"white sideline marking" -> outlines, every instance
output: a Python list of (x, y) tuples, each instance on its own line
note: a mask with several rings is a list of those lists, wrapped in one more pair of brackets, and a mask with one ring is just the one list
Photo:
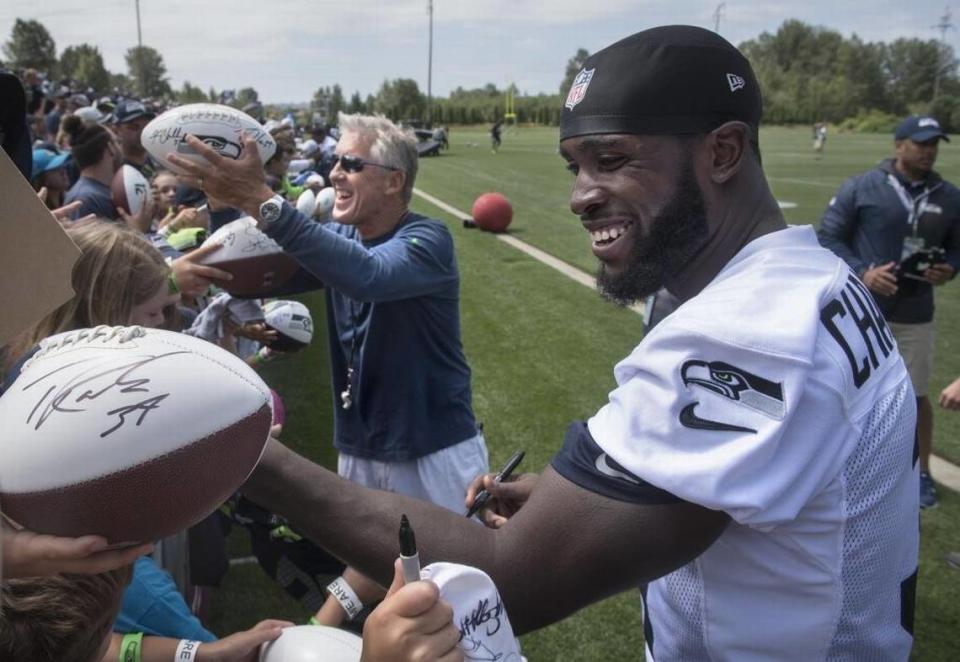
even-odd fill
[(778, 205), (780, 209), (792, 209), (798, 207), (797, 203), (792, 202), (778, 201)]
[(258, 563), (256, 556), (246, 556), (248, 557), (233, 558), (229, 559), (229, 565), (231, 566), (249, 565)]
[(960, 491), (960, 467), (959, 467), (933, 454), (930, 459), (930, 465), (931, 473), (934, 477), (935, 481), (955, 491)]
[(835, 190), (839, 188), (839, 185), (829, 184), (817, 181), (796, 178), (782, 177), (773, 177), (767, 176), (768, 181), (796, 184), (822, 188), (826, 188)]
[[(498, 239), (530, 256), (540, 262), (558, 271), (569, 278), (591, 289), (596, 289), (596, 281), (594, 277), (531, 245), (513, 236), (503, 233), (497, 233), (493, 235)], [(470, 215), (415, 187), (412, 193), (461, 220), (471, 218)], [(642, 303), (638, 303), (629, 308), (642, 316), (644, 312), (644, 307)]]

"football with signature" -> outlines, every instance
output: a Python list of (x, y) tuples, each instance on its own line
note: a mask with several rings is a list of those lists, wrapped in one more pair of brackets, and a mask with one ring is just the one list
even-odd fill
[(44, 340), (0, 399), (0, 418), (5, 429), (0, 437), (0, 502), (5, 516), (33, 531), (63, 536), (103, 535), (113, 544), (153, 541), (191, 526), (216, 509), (248, 478), (265, 448), (272, 419), (272, 397), (268, 387), (244, 361), (216, 345), (187, 335), (156, 329), (103, 326), (55, 335)]
[(150, 184), (139, 170), (133, 166), (125, 164), (114, 175), (111, 185), (111, 198), (115, 207), (121, 208), (127, 213), (135, 216), (140, 212), (147, 200), (147, 196), (152, 194)]
[(179, 174), (188, 174), (169, 162), (167, 158), (172, 153), (199, 163), (207, 162), (186, 141), (186, 137), (192, 134), (225, 158), (238, 159), (242, 152), (241, 134), (245, 133), (256, 141), (259, 157), (264, 164), (276, 152), (276, 144), (269, 132), (246, 113), (225, 105), (201, 103), (185, 105), (168, 110), (151, 121), (144, 128), (141, 135), (141, 143), (150, 154), (167, 168)]
[(255, 219), (244, 217), (222, 226), (207, 238), (203, 245), (219, 244), (223, 247), (207, 255), (202, 259), (202, 263), (227, 271), (234, 277), (230, 280), (212, 281), (217, 285), (231, 294), (241, 296), (253, 296), (268, 292), (286, 282), (299, 268), (295, 259), (283, 251), (278, 244), (258, 229)]

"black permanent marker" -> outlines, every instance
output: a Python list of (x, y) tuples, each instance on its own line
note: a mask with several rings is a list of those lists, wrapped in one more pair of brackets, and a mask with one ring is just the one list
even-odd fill
[(420, 565), (414, 532), (405, 513), (401, 518), (399, 533), (400, 551), (400, 556), (405, 583), (408, 583), (420, 580)]
[[(508, 478), (523, 459), (525, 454), (523, 450), (517, 450), (509, 459), (500, 471), (494, 477), (494, 482), (499, 483)], [(491, 494), (486, 489), (482, 489), (476, 495), (473, 502), (466, 515), (467, 519), (473, 517), (478, 511), (482, 509), (490, 498)]]

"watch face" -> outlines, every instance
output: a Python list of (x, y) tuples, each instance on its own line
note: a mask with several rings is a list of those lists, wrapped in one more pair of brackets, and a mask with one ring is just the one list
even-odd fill
[(260, 212), (262, 220), (269, 223), (277, 219), (280, 215), (281, 207), (275, 200), (269, 200), (261, 205)]

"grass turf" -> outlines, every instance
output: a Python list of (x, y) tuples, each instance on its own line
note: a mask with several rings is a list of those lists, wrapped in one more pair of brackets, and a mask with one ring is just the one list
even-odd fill
[[(416, 198), (412, 207), (448, 222), (455, 239), (462, 278), (462, 315), (464, 346), (473, 370), (474, 408), (485, 425), (492, 466), (500, 465), (518, 446), (528, 450), (523, 469), (543, 468), (558, 447), (566, 424), (589, 415), (602, 404), (613, 385), (612, 366), (640, 340), (640, 316), (602, 302), (596, 294), (484, 233), (463, 229), (457, 219)], [(590, 273), (596, 266), (585, 234), (568, 208), (571, 180), (557, 154), (556, 129), (513, 129), (506, 131), (500, 153), (491, 155), (486, 130), (463, 128), (451, 132), (452, 149), (440, 157), (423, 159), (417, 187), (466, 212), (478, 193), (496, 189), (511, 198), (515, 212), (511, 234)], [(814, 158), (808, 129), (772, 128), (762, 133), (763, 162), (776, 198), (797, 205), (783, 210), (789, 223), (814, 223), (844, 177), (866, 169), (892, 151), (889, 136), (832, 134), (821, 158)], [(318, 334), (312, 347), (296, 358), (269, 365), (264, 377), (284, 396), (290, 417), (283, 438), (289, 446), (328, 466), (336, 466), (330, 440), (332, 427), (329, 373), (324, 334), (322, 292), (301, 297), (313, 313)], [(960, 516), (960, 496), (941, 488), (942, 506), (924, 515), (915, 654), (917, 660), (953, 659), (952, 637), (960, 617), (955, 597), (960, 589), (960, 573), (947, 569), (942, 554), (960, 546), (955, 524)], [(637, 592), (630, 592), (584, 610), (568, 620), (522, 638), (525, 652), (531, 660), (639, 659), (643, 654)], [(214, 604), (212, 628), (222, 634), (249, 627), (264, 617), (286, 617), (302, 623), (310, 615), (269, 581), (255, 565), (233, 567)], [(960, 357), (952, 356), (950, 335), (960, 316), (960, 293), (954, 283), (939, 290), (937, 361), (930, 393), (934, 395), (960, 371)], [(935, 446), (946, 457), (960, 462), (960, 417), (936, 411)], [(960, 156), (947, 144), (937, 165), (946, 178), (960, 182)], [(248, 553), (242, 534), (232, 535), (231, 552), (238, 557)]]

